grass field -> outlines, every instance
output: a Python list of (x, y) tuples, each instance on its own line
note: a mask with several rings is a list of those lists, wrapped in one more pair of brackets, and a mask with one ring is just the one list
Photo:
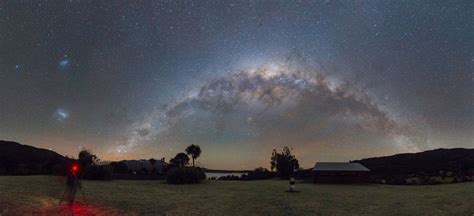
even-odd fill
[(298, 193), (286, 193), (288, 182), (279, 180), (271, 180), (246, 182), (232, 181), (207, 181), (203, 184), (197, 185), (168, 185), (161, 181), (113, 181), (109, 182), (93, 181), (83, 181), (83, 190), (86, 196), (86, 201), (79, 196), (77, 205), (58, 204), (64, 189), (60, 177), (50, 176), (0, 176), (0, 215), (54, 215), (58, 214), (67, 215), (72, 212), (77, 215), (86, 214), (111, 215), (252, 215), (466, 215), (470, 216), (474, 214), (474, 183), (467, 183), (427, 186), (353, 185), (317, 185), (305, 183), (297, 184)]

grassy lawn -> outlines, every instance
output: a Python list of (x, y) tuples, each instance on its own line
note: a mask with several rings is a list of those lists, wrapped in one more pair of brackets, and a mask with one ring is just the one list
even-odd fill
[(253, 181), (249, 182), (231, 181), (207, 181), (203, 184), (197, 185), (168, 185), (161, 181), (113, 181), (109, 182), (93, 181), (83, 181), (83, 190), (86, 196), (85, 202), (79, 194), (76, 205), (58, 204), (64, 189), (61, 178), (53, 176), (0, 176), (0, 215), (32, 215), (74, 214), (122, 215), (126, 214), (131, 215), (284, 215), (466, 215), (470, 216), (474, 214), (474, 183), (468, 183), (427, 186), (353, 185), (317, 185), (305, 183), (296, 184), (301, 193), (286, 193), (288, 182), (279, 180)]

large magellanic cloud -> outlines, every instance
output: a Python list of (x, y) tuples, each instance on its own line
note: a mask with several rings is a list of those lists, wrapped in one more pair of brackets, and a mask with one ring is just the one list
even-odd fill
[(320, 141), (324, 139), (324, 143), (341, 147), (349, 145), (355, 148), (378, 141), (381, 149), (385, 148), (403, 151), (412, 151), (417, 149), (410, 129), (390, 117), (389, 113), (383, 110), (364, 92), (323, 72), (300, 66), (294, 62), (283, 61), (275, 63), (268, 63), (227, 74), (209, 81), (190, 93), (184, 98), (174, 101), (166, 107), (158, 109), (131, 127), (127, 143), (116, 148), (117, 152), (123, 153), (148, 143), (175, 143), (185, 139), (200, 140), (204, 143), (219, 140), (220, 142), (250, 143), (254, 149), (275, 147), (285, 145), (298, 145), (302, 150), (320, 145)]

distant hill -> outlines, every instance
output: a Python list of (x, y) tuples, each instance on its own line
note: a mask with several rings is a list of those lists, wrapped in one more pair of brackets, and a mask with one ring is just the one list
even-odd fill
[(60, 170), (68, 159), (57, 153), (50, 150), (42, 149), (9, 141), (0, 141), (0, 175), (20, 175), (43, 174), (52, 174), (59, 169)]
[(418, 153), (406, 153), (383, 157), (376, 157), (353, 161), (354, 162), (359, 162), (371, 170), (372, 175), (381, 178), (391, 178), (398, 177), (398, 181), (406, 180), (408, 177), (419, 176), (438, 176), (443, 178), (448, 177), (457, 179), (453, 181), (460, 181), (471, 180), (470, 176), (474, 176), (474, 149), (455, 148), (453, 149), (438, 149), (426, 151)]

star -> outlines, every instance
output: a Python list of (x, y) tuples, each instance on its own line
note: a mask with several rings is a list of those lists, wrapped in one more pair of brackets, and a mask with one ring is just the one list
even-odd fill
[[(438, 147), (471, 147), (473, 138), (472, 85), (474, 78), (470, 69), (474, 64), (474, 57), (469, 46), (472, 36), (469, 19), (472, 15), (469, 0), (460, 0), (453, 4), (416, 2), (410, 5), (381, 2), (376, 4), (356, 1), (334, 2), (330, 1), (288, 2), (284, 4), (262, 1), (240, 2), (234, 1), (209, 7), (207, 2), (195, 1), (184, 7), (157, 2), (122, 4), (89, 4), (79, 0), (66, 7), (45, 7), (44, 3), (15, 5), (14, 1), (6, 1), (1, 17), (16, 28), (7, 28), (0, 38), (0, 97), (5, 104), (0, 109), (0, 135), (26, 140), (33, 144), (62, 132), (68, 141), (60, 150), (70, 155), (77, 155), (77, 146), (87, 141), (102, 158), (127, 157), (173, 157), (188, 143), (201, 143), (206, 155), (200, 158), (212, 168), (239, 168), (242, 161), (238, 156), (287, 145), (307, 154), (300, 161), (302, 166), (313, 166), (316, 160), (346, 161), (370, 156)], [(245, 157), (247, 166), (269, 166), (256, 156)], [(142, 13), (147, 7), (159, 10), (154, 13)], [(343, 8), (359, 8), (358, 13), (351, 13)], [(97, 23), (87, 19), (92, 14)], [(219, 163), (222, 157), (227, 159), (225, 163)]]

